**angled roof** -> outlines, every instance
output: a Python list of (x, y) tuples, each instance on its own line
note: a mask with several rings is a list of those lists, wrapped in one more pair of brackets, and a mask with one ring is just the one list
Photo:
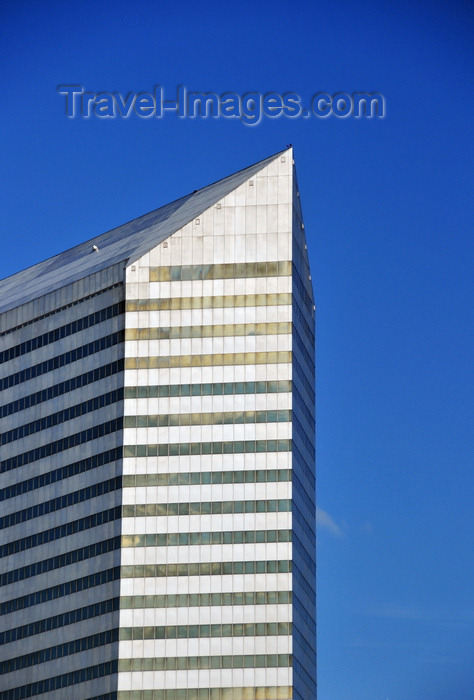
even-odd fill
[[(177, 231), (264, 168), (281, 154), (278, 153), (270, 157), (184, 197), (74, 247), (0, 281), (0, 313), (4, 312), (122, 261), (127, 264), (133, 262)], [(98, 252), (93, 250), (92, 245), (97, 246)]]

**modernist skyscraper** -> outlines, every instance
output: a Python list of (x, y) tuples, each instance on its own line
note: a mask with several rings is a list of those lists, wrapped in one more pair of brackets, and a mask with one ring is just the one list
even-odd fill
[(292, 150), (287, 150), (0, 282), (0, 547), (1, 553), (0, 700), (36, 697), (60, 700), (308, 700), (316, 699), (315, 558), (314, 301)]

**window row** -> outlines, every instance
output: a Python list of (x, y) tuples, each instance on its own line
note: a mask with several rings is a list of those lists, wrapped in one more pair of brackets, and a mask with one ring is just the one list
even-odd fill
[(292, 391), (293, 403), (296, 403), (299, 409), (299, 413), (304, 417), (311, 428), (311, 432), (314, 433), (315, 416), (314, 405), (312, 407), (309, 403), (303, 396), (300, 392), (297, 386), (297, 383), (294, 382), (292, 386)]
[(119, 636), (120, 640), (172, 639), (179, 639), (225, 637), (268, 636), (292, 635), (292, 624), (288, 622), (261, 622), (259, 623), (235, 623), (192, 625), (153, 626), (145, 627), (120, 627)]
[(34, 378), (85, 358), (91, 355), (121, 343), (124, 341), (124, 331), (121, 330), (59, 355), (0, 379), (0, 391), (30, 380)]
[(12, 327), (0, 333), (0, 337), (11, 333), (15, 331), (57, 314), (62, 311), (82, 303), (111, 290), (122, 286), (124, 282), (119, 282), (88, 295), (79, 299), (77, 299), (65, 305), (56, 308), (41, 315), (24, 322), (14, 327)]
[(316, 537), (315, 532), (315, 506), (313, 506), (312, 511), (310, 515), (298, 507), (296, 499), (293, 499), (293, 527), (295, 528), (299, 526), (300, 533), (314, 541)]
[[(300, 677), (304, 686), (304, 692), (306, 693), (306, 697), (312, 697), (316, 698), (317, 693), (316, 676), (316, 658), (311, 664), (306, 667), (295, 658), (294, 670), (294, 674)], [(313, 675), (308, 674), (307, 668), (311, 671)]]
[(307, 277), (309, 273), (309, 269), (307, 248), (305, 234), (300, 232), (304, 230), (304, 223), (297, 217), (296, 224), (293, 229), (292, 244), (292, 253), (293, 263), (297, 269), (301, 270)]
[(119, 417), (105, 423), (97, 425), (75, 434), (67, 436), (56, 441), (31, 450), (25, 453), (20, 454), (7, 459), (0, 462), (0, 474), (50, 456), (55, 453), (70, 449), (83, 444), (92, 440), (100, 438), (114, 432), (121, 430), (123, 426), (123, 418)]
[[(0, 633), (0, 643), (1, 645), (13, 642), (76, 623), (119, 610), (119, 598), (113, 598), (111, 599), (99, 602), (34, 622), (4, 631)], [(17, 670), (16, 668), (9, 668), (6, 671), (4, 665), (0, 673), (5, 673)]]
[(97, 512), (85, 517), (59, 525), (53, 528), (35, 533), (17, 540), (4, 544), (0, 546), (0, 558), (1, 558), (66, 537), (67, 537), (121, 518), (121, 505), (104, 511)]
[(57, 412), (12, 429), (4, 433), (0, 434), (0, 445), (4, 445), (68, 421), (73, 420), (86, 414), (106, 407), (112, 404), (123, 400), (123, 388), (119, 388), (107, 393), (97, 396), (79, 404), (74, 405)]
[(315, 337), (313, 329), (307, 322), (307, 316), (305, 312), (297, 302), (293, 300), (292, 308), (293, 316), (293, 320), (295, 324), (303, 331), (307, 339), (310, 348), (315, 346)]
[(283, 393), (292, 391), (292, 384), (291, 380), (272, 380), (270, 381), (226, 382), (215, 383), (160, 385), (152, 385), (129, 387), (124, 387), (124, 399), (181, 397), (198, 396), (223, 395), (244, 394)]
[(5, 601), (0, 604), (0, 615), (9, 614), (54, 600), (112, 582), (120, 579), (120, 567), (117, 566), (112, 568), (69, 581), (16, 598)]
[(308, 462), (303, 456), (299, 450), (297, 446), (297, 441), (293, 440), (292, 444), (292, 448), (293, 460), (292, 462), (293, 470), (299, 473), (302, 471), (308, 482), (311, 486), (311, 488), (314, 492), (315, 480), (315, 464), (314, 460), (310, 465)]
[[(315, 593), (313, 590), (313, 597), (310, 599), (299, 586), (299, 577), (301, 569), (298, 569), (296, 563), (294, 563), (293, 586), (294, 605), (293, 606), (293, 620), (295, 627), (298, 627), (303, 636), (309, 636), (312, 640), (316, 640), (316, 608)], [(313, 641), (308, 645), (314, 645)], [(312, 578), (315, 578), (313, 573)], [(311, 578), (311, 573), (308, 577)]]
[(268, 294), (258, 294), (222, 295), (197, 297), (184, 297), (162, 298), (131, 300), (126, 302), (126, 311), (132, 312), (141, 311), (172, 310), (184, 310), (218, 308), (257, 307), (265, 306), (292, 305), (292, 297), (291, 293), (270, 293)]
[(313, 625), (308, 625), (305, 617), (302, 618), (295, 613), (293, 620), (294, 636), (294, 649), (301, 662), (309, 668), (312, 660), (311, 657), (316, 655), (314, 650), (307, 641), (310, 640), (313, 645), (312, 639), (316, 640), (316, 627)]
[(184, 503), (161, 503), (137, 504), (123, 505), (122, 510), (123, 517), (167, 516), (182, 515), (226, 514), (249, 513), (278, 512), (291, 512), (292, 501), (288, 499), (282, 499), (278, 500), (259, 500), (237, 501), (215, 501)]
[[(159, 486), (246, 483), (258, 483), (291, 481), (291, 469), (264, 469), (258, 470), (217, 471), (213, 472), (206, 471), (192, 472), (132, 474), (123, 476), (123, 487)], [(0, 502), (73, 476), (121, 459), (123, 450), (121, 446), (71, 464), (12, 485), (0, 490)]]
[(54, 512), (111, 492), (122, 488), (122, 477), (118, 476), (113, 478), (58, 497), (54, 499), (40, 503), (22, 510), (14, 512), (0, 518), (0, 530), (13, 526), (22, 522)]
[(170, 414), (152, 414), (132, 416), (125, 416), (124, 421), (124, 428), (159, 427), (187, 426), (233, 424), (243, 424), (285, 422), (291, 421), (291, 410), (285, 409), (275, 410), (260, 410), (199, 413), (194, 413), (188, 414), (184, 413)]
[(124, 457), (178, 456), (179, 455), (199, 455), (222, 454), (252, 453), (275, 452), (285, 452), (291, 450), (291, 440), (285, 439), (273, 440), (257, 440), (216, 442), (180, 443), (175, 443), (155, 445), (124, 445)]
[(298, 595), (302, 593), (306, 595), (309, 601), (315, 604), (316, 594), (315, 588), (316, 584), (315, 576), (309, 581), (300, 570), (295, 562), (293, 562), (293, 570), (294, 572), (293, 581), (297, 583)]
[(195, 338), (230, 337), (288, 334), (292, 333), (292, 326), (291, 322), (262, 322), (260, 323), (250, 323), (180, 326), (141, 328), (128, 328), (125, 332), (125, 340), (165, 340)]
[(78, 549), (61, 554), (48, 559), (37, 562), (0, 574), (0, 586), (4, 586), (66, 566), (116, 550), (120, 548), (120, 536), (85, 546)]
[(259, 483), (269, 483), (291, 481), (292, 477), (291, 470), (287, 469), (263, 469), (261, 470), (251, 470), (219, 471), (211, 472), (207, 471), (191, 472), (165, 473), (132, 474), (123, 476), (123, 487), (160, 486), (191, 485), (216, 484)]
[(301, 338), (298, 332), (296, 325), (293, 325), (293, 341), (294, 347), (293, 349), (297, 348), (305, 362), (308, 368), (307, 373), (314, 381), (315, 369), (314, 351), (315, 345), (309, 346), (314, 354), (312, 356), (308, 351), (307, 346), (309, 345), (308, 341), (304, 342)]
[(11, 347), (3, 351), (0, 351), (0, 364), (36, 350), (76, 333), (86, 329), (124, 313), (125, 307), (124, 302), (119, 302), (81, 318), (75, 320), (60, 327)]
[(121, 572), (122, 578), (137, 578), (150, 577), (154, 578), (183, 576), (232, 575), (278, 573), (291, 573), (291, 561), (248, 561), (242, 562), (230, 561), (228, 562), (205, 562), (174, 564), (158, 564), (127, 566), (121, 566)]
[[(184, 533), (157, 533), (122, 536), (122, 547), (165, 546), (256, 543), (290, 542), (292, 538), (291, 530), (263, 530), (259, 531), (202, 532)], [(121, 518), (122, 510), (120, 505), (113, 508), (92, 514), (76, 520), (4, 544), (0, 546), (0, 559), (10, 555), (94, 528)]]
[[(118, 659), (118, 671), (131, 672), (184, 670), (231, 669), (254, 668), (287, 668), (293, 665), (292, 654), (252, 654), (250, 655), (202, 656), (180, 657), (159, 657)], [(0, 674), (5, 674), (25, 668), (35, 664), (36, 657), (43, 658), (41, 652), (31, 654), (10, 659), (0, 664)], [(83, 644), (85, 640), (95, 641), (98, 635), (94, 635), (94, 638), (90, 637), (80, 640)], [(66, 654), (52, 658), (63, 658)]]
[(144, 369), (216, 366), (252, 365), (267, 364), (291, 363), (293, 354), (289, 351), (261, 351), (263, 352), (233, 353), (220, 353), (191, 355), (157, 356), (130, 358), (125, 358), (125, 369)]
[[(315, 454), (308, 456), (308, 452), (301, 443), (302, 443), (301, 436), (295, 428), (293, 431), (293, 468), (295, 473), (306, 476), (308, 483), (313, 483), (314, 479), (315, 465)], [(306, 483), (304, 488), (307, 488)]]
[[(293, 592), (293, 620), (300, 619), (304, 619), (306, 623), (314, 632), (314, 637), (316, 640), (316, 602), (314, 596), (310, 603), (304, 604), (298, 596), (295, 590)], [(293, 578), (293, 589), (298, 588), (298, 583), (296, 580), (296, 565), (293, 564), (294, 575)]]
[(37, 475), (31, 478), (6, 487), (0, 490), (0, 502), (48, 485), (94, 469), (122, 458), (123, 451), (121, 446), (120, 446), (67, 465), (58, 468), (52, 471)]
[(306, 515), (306, 519), (311, 523), (315, 520), (315, 492), (311, 493), (301, 482), (298, 478), (296, 471), (293, 471), (293, 496)]
[(122, 547), (175, 546), (198, 545), (210, 545), (233, 544), (291, 542), (291, 530), (260, 530), (258, 531), (196, 532), (184, 533), (159, 533), (122, 535)]
[(303, 312), (299, 306), (295, 303), (293, 303), (293, 313), (292, 317), (293, 323), (293, 331), (295, 339), (297, 340), (304, 356), (313, 375), (315, 374), (315, 338), (311, 333), (309, 327), (303, 317)]
[[(302, 630), (306, 630), (306, 635), (309, 632), (316, 640), (316, 604), (315, 581), (314, 571), (310, 573), (302, 573), (302, 569), (298, 567), (294, 559), (293, 564), (293, 620)], [(311, 595), (308, 595), (301, 585), (303, 576), (303, 583), (307, 583), (304, 579), (305, 576), (312, 580), (312, 586), (308, 587), (312, 589)]]
[[(307, 289), (298, 270), (297, 266), (293, 264), (292, 267), (292, 280), (293, 290), (296, 289), (305, 307), (311, 318), (313, 318), (314, 314), (314, 302), (312, 297), (312, 293), (310, 294)], [(307, 279), (307, 284), (311, 287), (310, 281)]]
[(118, 668), (118, 660), (113, 660), (94, 666), (85, 668), (67, 673), (57, 676), (48, 678), (15, 688), (3, 691), (1, 697), (2, 700), (22, 700), (25, 698), (50, 692), (95, 679), (116, 673)]
[[(290, 686), (269, 686), (265, 687), (240, 687), (185, 689), (166, 689), (118, 691), (116, 698), (106, 698), (103, 700), (291, 700), (293, 697), (293, 688)], [(102, 700), (102, 698), (97, 698), (97, 700)]]
[(292, 593), (288, 591), (252, 591), (247, 592), (190, 593), (134, 596), (124, 596), (120, 598), (120, 609), (161, 608), (193, 607), (210, 606), (226, 606), (292, 604)]
[(294, 644), (294, 648), (301, 650), (301, 659), (305, 661), (303, 654), (306, 656), (306, 661), (309, 666), (315, 667), (316, 655), (316, 637), (302, 635), (296, 625), (293, 626)]
[(310, 424), (307, 429), (304, 428), (297, 411), (297, 413), (295, 416), (295, 429), (298, 433), (300, 438), (298, 442), (301, 449), (305, 448), (312, 460), (314, 460), (315, 454), (314, 433), (315, 435), (314, 426), (314, 422), (310, 420)]
[(315, 517), (315, 510), (313, 510), (313, 523), (310, 518), (304, 516), (294, 503), (293, 505), (293, 541), (294, 545), (293, 550), (293, 560), (298, 567), (298, 573), (305, 583), (310, 582), (314, 585), (315, 573), (316, 569), (314, 560), (316, 551), (316, 540), (314, 531)]
[(29, 408), (80, 388), (123, 371), (125, 362), (121, 359), (72, 378), (32, 394), (23, 397), (0, 407), (0, 419), (4, 417)]
[(149, 267), (149, 282), (182, 281), (216, 279), (249, 278), (284, 276), (292, 275), (292, 263), (288, 261), (266, 261), (262, 262), (251, 262), (180, 266)]
[(119, 659), (119, 671), (131, 672), (136, 671), (153, 671), (222, 669), (263, 668), (292, 667), (292, 654), (266, 654), (255, 655), (248, 655), (204, 656), (139, 658)]
[(307, 374), (304, 370), (301, 365), (298, 361), (296, 355), (293, 355), (293, 364), (294, 372), (298, 377), (298, 382), (300, 382), (306, 391), (313, 406), (315, 399), (314, 382), (310, 383), (307, 378)]
[[(310, 657), (313, 651), (315, 654), (315, 649), (314, 640), (316, 640), (316, 625), (314, 619), (309, 615), (304, 612), (303, 613), (294, 610), (293, 621), (294, 630), (297, 630), (303, 640), (308, 640), (303, 642), (306, 656)], [(306, 662), (300, 653), (299, 657), (302, 662)]]

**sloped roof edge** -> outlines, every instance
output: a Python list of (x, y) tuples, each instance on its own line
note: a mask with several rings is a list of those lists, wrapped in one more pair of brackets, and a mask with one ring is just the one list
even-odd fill
[(107, 232), (94, 237), (76, 246), (14, 274), (0, 281), (0, 313), (2, 313), (122, 261), (127, 264), (133, 262), (177, 231), (264, 168), (288, 149), (286, 149), (248, 167)]

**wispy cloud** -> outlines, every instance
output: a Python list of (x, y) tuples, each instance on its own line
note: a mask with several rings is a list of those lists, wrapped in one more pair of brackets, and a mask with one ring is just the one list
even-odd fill
[(402, 620), (423, 621), (435, 619), (433, 613), (423, 609), (407, 607), (402, 605), (393, 604), (389, 605), (374, 606), (370, 609), (366, 611), (366, 614), (371, 617), (385, 618)]
[(327, 512), (320, 508), (316, 506), (316, 520), (317, 526), (324, 529), (328, 531), (332, 534), (339, 537), (343, 535), (343, 531), (331, 516)]
[(471, 624), (474, 619), (474, 610), (461, 610), (442, 608), (431, 609), (420, 606), (407, 606), (399, 604), (382, 604), (380, 605), (374, 605), (364, 610), (363, 615), (371, 617), (420, 622), (434, 622), (438, 624), (444, 624), (455, 626)]

